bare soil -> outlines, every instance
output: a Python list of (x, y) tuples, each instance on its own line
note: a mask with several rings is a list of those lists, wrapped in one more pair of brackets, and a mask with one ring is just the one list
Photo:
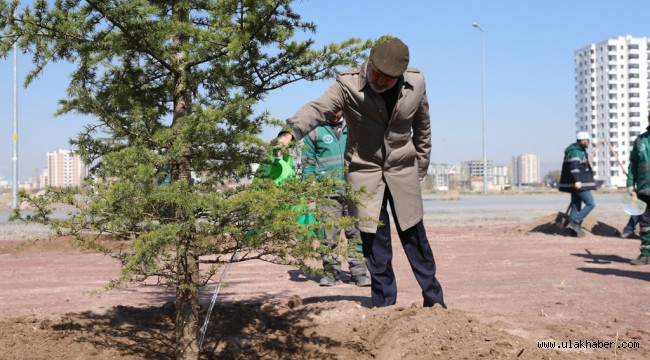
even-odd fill
[[(606, 215), (596, 213), (586, 225), (591, 232), (584, 238), (569, 237), (555, 222), (557, 214), (548, 214), (527, 224), (501, 217), (498, 221), (464, 221), (462, 226), (448, 222), (426, 222), (448, 308), (421, 308), (421, 295), (401, 248), (396, 240), (393, 261), (398, 283), (398, 305), (386, 308), (370, 308), (369, 288), (360, 288), (347, 283), (329, 288), (319, 287), (317, 279), (309, 278), (293, 268), (254, 261), (233, 264), (224, 282), (207, 329), (202, 357), (206, 359), (633, 359), (650, 359), (650, 266), (632, 266), (628, 262), (638, 255), (639, 240), (618, 239), (618, 230), (626, 222), (625, 214)], [(99, 254), (76, 250), (63, 238), (36, 241), (0, 239), (0, 359), (169, 359), (173, 349), (173, 291), (152, 283), (105, 292), (108, 281), (117, 277), (119, 268), (114, 260)], [(202, 319), (215, 287), (214, 283), (202, 293)], [(567, 349), (540, 349), (542, 341), (572, 346)]]

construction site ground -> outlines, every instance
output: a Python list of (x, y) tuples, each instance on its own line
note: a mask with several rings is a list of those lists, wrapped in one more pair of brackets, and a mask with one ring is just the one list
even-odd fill
[[(317, 278), (310, 278), (294, 268), (255, 261), (234, 264), (225, 278), (207, 328), (202, 358), (237, 359), (562, 359), (650, 359), (650, 266), (632, 266), (628, 262), (638, 256), (639, 240), (617, 237), (628, 217), (621, 209), (617, 194), (596, 194), (597, 207), (584, 224), (589, 233), (581, 238), (569, 236), (556, 221), (563, 218), (569, 195), (513, 195), (523, 197), (499, 201), (500, 196), (446, 198), (429, 195), (425, 200), (425, 222), (448, 308), (421, 308), (421, 293), (398, 241), (394, 241), (393, 265), (397, 276), (398, 305), (385, 308), (371, 308), (370, 290), (347, 283), (332, 287), (320, 287)], [(108, 281), (118, 276), (119, 266), (115, 260), (97, 253), (83, 252), (71, 246), (67, 238), (47, 238), (41, 231), (5, 223), (0, 224), (0, 359), (172, 359), (173, 338), (173, 291), (152, 283), (105, 291)], [(212, 282), (202, 293), (202, 321), (216, 284)], [(503, 201), (520, 205), (499, 205)]]

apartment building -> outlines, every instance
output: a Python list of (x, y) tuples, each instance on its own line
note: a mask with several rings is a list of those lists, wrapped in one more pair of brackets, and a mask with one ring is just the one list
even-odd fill
[(532, 154), (523, 154), (513, 158), (512, 167), (512, 183), (514, 186), (531, 185), (540, 183), (541, 177), (541, 166), (539, 156)]
[(576, 131), (588, 131), (593, 139), (589, 151), (596, 180), (608, 187), (624, 187), (630, 150), (634, 140), (648, 126), (647, 121), (649, 94), (649, 37), (637, 38), (627, 35), (588, 45), (575, 51), (575, 85)]
[(43, 177), (42, 178), (46, 186), (62, 187), (77, 186), (81, 185), (84, 179), (88, 176), (89, 172), (88, 166), (84, 164), (79, 156), (74, 154), (71, 150), (59, 150), (57, 151), (47, 153), (47, 168)]
[(461, 164), (461, 179), (466, 180), (473, 178), (483, 178), (486, 169), (487, 181), (488, 185), (492, 183), (494, 178), (495, 170), (495, 163), (491, 160), (487, 160), (484, 165), (483, 160), (472, 160), (468, 161), (463, 161)]

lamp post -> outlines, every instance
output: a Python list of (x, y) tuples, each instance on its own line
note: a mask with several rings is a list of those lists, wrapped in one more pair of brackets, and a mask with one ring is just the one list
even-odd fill
[(487, 176), (488, 178), (487, 169), (486, 141), (486, 124), (485, 87), (485, 80), (486, 76), (485, 67), (485, 49), (484, 32), (477, 22), (473, 22), (472, 26), (477, 29), (481, 32), (481, 39), (482, 61), (482, 119), (483, 151), (483, 193), (487, 195)]
[(12, 195), (12, 209), (16, 209), (18, 205), (17, 202), (18, 176), (18, 166), (17, 143), (17, 100), (17, 42), (14, 42), (13, 47), (13, 85), (14, 89), (13, 110), (13, 155), (12, 159), (13, 163)]
[(16, 209), (18, 205), (17, 203), (18, 177), (18, 157), (17, 150), (18, 146), (17, 142), (18, 140), (17, 103), (17, 42), (16, 35), (10, 34), (6, 35), (1, 35), (0, 39), (9, 38), (14, 38), (13, 49), (13, 131), (12, 135), (13, 147), (13, 153), (12, 160), (13, 164), (12, 185), (12, 209)]

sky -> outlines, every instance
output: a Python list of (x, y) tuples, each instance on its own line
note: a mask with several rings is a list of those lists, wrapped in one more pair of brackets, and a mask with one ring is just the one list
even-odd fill
[[(410, 66), (420, 69), (425, 74), (432, 128), (432, 147), (431, 162), (455, 164), (468, 160), (482, 160), (484, 135), (487, 158), (499, 165), (509, 165), (515, 155), (538, 154), (542, 163), (560, 165), (564, 148), (575, 140), (574, 51), (585, 46), (619, 36), (650, 37), (649, 17), (650, 2), (646, 0), (425, 0), (310, 0), (295, 2), (293, 7), (304, 19), (317, 24), (317, 33), (311, 35), (318, 46), (351, 38), (374, 39), (387, 34), (397, 36), (410, 47)], [(17, 63), (18, 85), (17, 115), (18, 131), (17, 150), (18, 180), (25, 180), (46, 168), (46, 152), (69, 148), (68, 142), (92, 120), (72, 115), (53, 117), (60, 99), (65, 98), (71, 64), (58, 64), (46, 69), (42, 76), (26, 89), (22, 87), (24, 76), (31, 67), (30, 55), (19, 55)], [(11, 181), (13, 170), (13, 54), (0, 60), (0, 177)], [(278, 119), (287, 119), (307, 102), (320, 96), (333, 81), (327, 80), (315, 82), (301, 81), (270, 93), (259, 106), (259, 111), (267, 110)], [(277, 134), (278, 128), (267, 128), (261, 136), (269, 140)], [(483, 63), (485, 67), (485, 118), (483, 114)], [(479, 24), (483, 33), (471, 25), (475, 22)]]

